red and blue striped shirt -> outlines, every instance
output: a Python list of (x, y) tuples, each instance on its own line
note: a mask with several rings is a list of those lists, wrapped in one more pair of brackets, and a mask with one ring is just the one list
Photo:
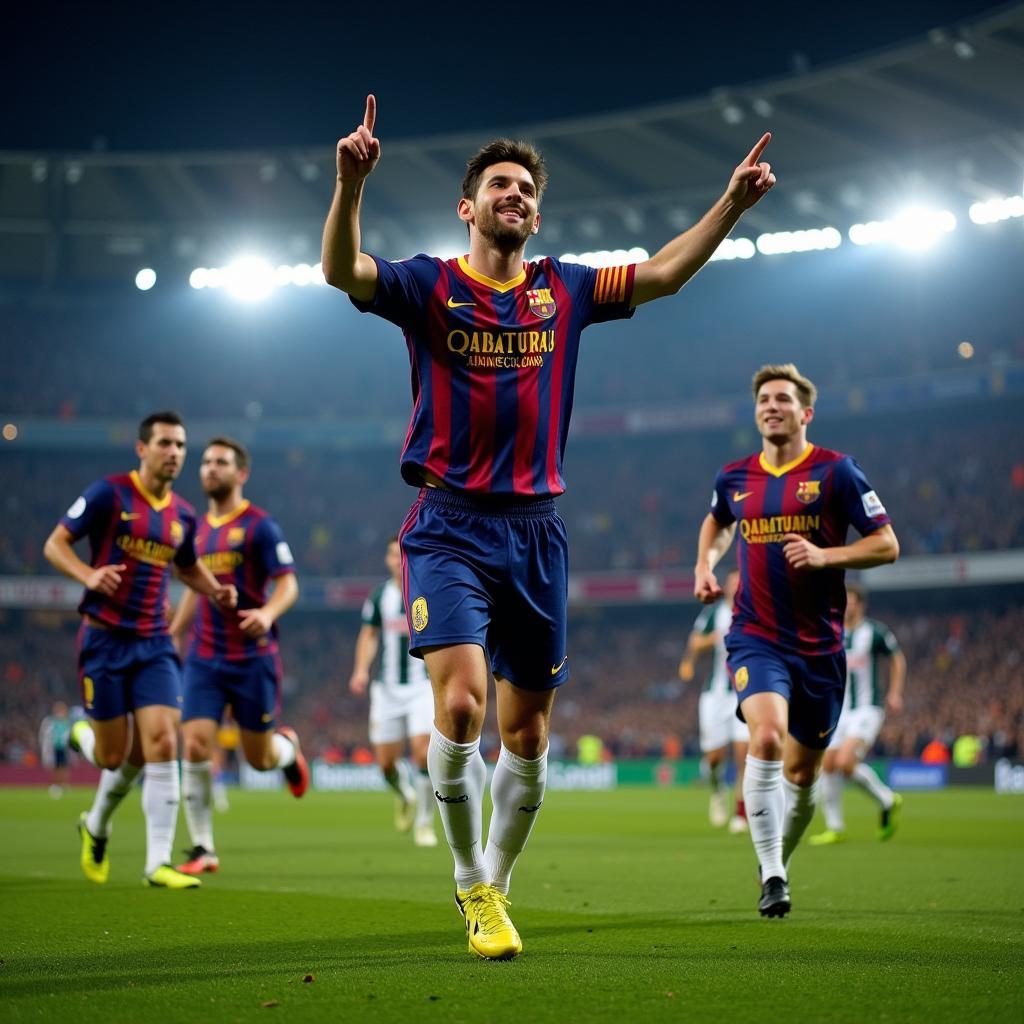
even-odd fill
[(243, 660), (254, 656), (276, 654), (278, 650), (278, 631), (276, 622), (269, 633), (257, 638), (247, 636), (239, 626), (239, 611), (263, 606), (267, 598), (267, 586), (269, 581), (295, 572), (292, 554), (278, 523), (264, 510), (244, 500), (237, 509), (227, 515), (216, 517), (206, 514), (200, 521), (196, 531), (196, 549), (200, 558), (221, 584), (234, 584), (238, 592), (238, 605), (236, 610), (223, 610), (206, 597), (199, 595), (189, 651), (190, 656), (211, 659)]
[(566, 489), (561, 466), (569, 427), (581, 331), (590, 324), (631, 317), (634, 265), (595, 269), (550, 258), (526, 264), (518, 276), (502, 284), (473, 271), (464, 257), (447, 261), (422, 254), (394, 264), (374, 257), (378, 270), (377, 292), (371, 302), (352, 301), (359, 310), (374, 313), (402, 327), (410, 356), (414, 405), (401, 459), (402, 476), (419, 487), (427, 470), (453, 489), (483, 495), (556, 497)]
[(832, 655), (843, 649), (843, 617), (846, 604), (843, 569), (797, 570), (788, 565), (783, 553), (783, 536), (796, 533), (820, 547), (844, 546), (850, 524), (862, 535), (873, 533), (891, 521), (885, 509), (853, 457), (809, 444), (801, 456), (783, 467), (773, 467), (760, 455), (753, 455), (722, 467), (716, 478), (710, 513), (721, 526), (737, 523), (739, 583), (730, 633), (758, 637), (806, 656)]
[(159, 500), (146, 489), (136, 470), (128, 474), (113, 475), (94, 482), (75, 501), (60, 521), (76, 541), (88, 535), (90, 546), (90, 565), (96, 568), (123, 563), (127, 566), (116, 592), (109, 596), (86, 589), (78, 610), (113, 628), (130, 631), (143, 638), (168, 633), (167, 606), (171, 563), (186, 568), (196, 563), (194, 542), (196, 521), (193, 507), (171, 491)]

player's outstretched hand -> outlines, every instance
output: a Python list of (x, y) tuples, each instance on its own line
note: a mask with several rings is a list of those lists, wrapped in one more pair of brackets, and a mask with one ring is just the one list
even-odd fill
[(771, 132), (766, 132), (739, 166), (735, 169), (726, 192), (727, 197), (738, 207), (745, 210), (753, 206), (776, 184), (776, 176), (771, 171), (771, 164), (759, 161), (760, 156), (771, 140)]
[(789, 565), (796, 569), (803, 570), (822, 569), (826, 564), (826, 557), (823, 549), (797, 534), (790, 533), (783, 536), (783, 553)]
[(365, 671), (357, 671), (352, 674), (349, 684), (349, 688), (352, 693), (358, 696), (362, 695), (366, 692), (369, 682), (369, 673)]
[(238, 596), (236, 587), (232, 584), (222, 584), (217, 587), (211, 596), (215, 604), (220, 608), (224, 610), (228, 610), (237, 608)]
[(724, 593), (713, 572), (706, 568), (700, 568), (695, 571), (694, 596), (703, 604), (711, 604), (720, 599)]
[(239, 624), (243, 632), (251, 638), (257, 638), (265, 635), (271, 631), (274, 621), (272, 615), (264, 608), (250, 608), (239, 612)]
[(380, 142), (373, 134), (376, 115), (376, 101), (373, 94), (367, 96), (363, 122), (349, 135), (339, 140), (337, 147), (336, 161), (338, 177), (345, 183), (357, 183), (365, 178), (372, 172), (380, 158), (381, 151)]
[(86, 589), (100, 593), (106, 596), (112, 596), (117, 590), (121, 582), (121, 574), (128, 568), (125, 563), (114, 565), (106, 565), (98, 568), (89, 574), (85, 582)]

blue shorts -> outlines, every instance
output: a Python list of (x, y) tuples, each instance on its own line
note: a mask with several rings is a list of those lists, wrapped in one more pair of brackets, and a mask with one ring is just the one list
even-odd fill
[(180, 661), (168, 635), (144, 638), (122, 631), (102, 629), (83, 624), (79, 637), (78, 659), (80, 684), (84, 708), (91, 718), (101, 721), (115, 719), (143, 706), (158, 705), (179, 708), (182, 702)]
[(565, 527), (551, 499), (488, 499), (440, 489), (424, 488), (407, 516), (399, 536), (402, 555), (405, 608), (409, 624), (410, 653), (420, 657), (424, 648), (467, 643), (479, 644), (489, 657), (492, 672), (527, 690), (542, 691), (559, 686), (568, 679), (568, 657), (566, 651), (566, 613), (568, 578), (568, 549)]
[(235, 719), (242, 729), (263, 733), (274, 728), (279, 710), (280, 661), (276, 655), (257, 655), (241, 660), (187, 658), (184, 668), (184, 698), (183, 721), (206, 717), (220, 723), (226, 705), (230, 705)]
[(727, 667), (739, 700), (738, 717), (745, 721), (742, 712), (743, 701), (754, 693), (775, 692), (783, 696), (789, 704), (789, 732), (799, 742), (808, 748), (825, 750), (840, 717), (846, 683), (846, 651), (822, 656), (805, 656), (785, 650), (770, 642), (746, 635), (735, 636), (731, 633), (726, 637)]

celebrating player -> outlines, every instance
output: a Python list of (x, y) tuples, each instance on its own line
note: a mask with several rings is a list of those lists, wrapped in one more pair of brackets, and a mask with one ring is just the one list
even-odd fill
[[(412, 828), (416, 846), (431, 847), (438, 845), (434, 825), (434, 797), (427, 767), (427, 753), (433, 718), (433, 697), (424, 662), (409, 655), (409, 634), (402, 589), (401, 554), (397, 538), (388, 541), (385, 560), (390, 575), (365, 602), (362, 613), (362, 626), (357, 638), (350, 690), (360, 696), (370, 691), (370, 738), (386, 782), (396, 793), (396, 826), (402, 833)], [(415, 781), (409, 779), (409, 765), (403, 759), (406, 738), (416, 770)], [(379, 677), (370, 682), (370, 670), (379, 649), (381, 653)]]
[[(740, 582), (727, 641), (728, 667), (750, 735), (743, 790), (752, 840), (758, 856), (762, 880), (759, 912), (768, 917), (784, 917), (791, 909), (787, 864), (815, 810), (816, 780), (824, 750), (839, 719), (846, 679), (843, 633), (844, 569), (869, 567), (894, 561), (900, 549), (885, 509), (852, 457), (807, 443), (807, 429), (814, 416), (816, 387), (791, 364), (762, 367), (754, 376), (755, 421), (762, 438), (761, 452), (725, 466), (717, 475), (710, 510), (700, 529), (694, 593), (705, 604), (723, 596), (713, 570), (738, 531)], [(849, 545), (845, 537), (851, 523), (862, 536)]]
[[(686, 683), (694, 678), (696, 657), (705, 652), (712, 651), (712, 671), (699, 700), (700, 747), (708, 766), (712, 791), (709, 804), (709, 818), (713, 827), (719, 828), (728, 824), (730, 833), (738, 834), (747, 831), (745, 807), (742, 796), (742, 781), (749, 736), (748, 727), (736, 717), (737, 699), (727, 672), (725, 639), (731, 625), (733, 605), (740, 575), (734, 570), (727, 575), (722, 601), (702, 609), (688, 639), (686, 650), (679, 666), (679, 676)], [(724, 776), (724, 768), (731, 743), (737, 772), (735, 810), (730, 819)]]
[[(337, 183), (323, 238), (323, 269), (328, 282), (349, 294), (358, 309), (380, 315), (403, 329), (410, 354), (414, 407), (401, 462), (403, 478), (421, 490), (399, 534), (412, 653), (425, 658), (434, 694), (434, 723), (428, 751), (429, 773), (455, 864), (456, 902), (465, 919), (470, 949), (489, 960), (514, 957), (523, 945), (507, 913), (509, 878), (544, 800), (549, 721), (555, 689), (567, 680), (566, 622), (567, 542), (553, 499), (564, 491), (562, 459), (568, 431), (581, 330), (590, 324), (631, 317), (635, 306), (676, 292), (707, 261), (741, 216), (773, 187), (776, 178), (760, 157), (771, 138), (766, 132), (733, 173), (725, 193), (693, 228), (675, 238), (645, 263), (597, 270), (548, 258), (524, 264), (524, 247), (541, 226), (539, 209), (548, 177), (542, 158), (531, 145), (502, 139), (485, 146), (469, 161), (456, 211), (469, 233), (469, 255), (447, 261), (422, 254), (394, 264), (360, 251), (360, 205), (366, 177), (375, 169), (382, 149), (374, 133), (377, 101), (369, 95), (362, 125), (337, 143)], [(480, 846), (486, 773), (479, 746), (490, 674), (495, 677), (501, 750), (491, 785), (493, 811), (486, 850)]]
[[(884, 842), (895, 833), (903, 798), (891, 790), (865, 761), (879, 734), (887, 711), (897, 714), (902, 711), (907, 661), (891, 629), (866, 616), (867, 600), (866, 590), (860, 585), (846, 584), (845, 643), (847, 662), (847, 684), (841, 716), (824, 758), (821, 784), (826, 830), (809, 838), (810, 845), (829, 845), (845, 841), (842, 801), (844, 779), (851, 779), (879, 804), (880, 812), (878, 838)], [(888, 689), (883, 704), (879, 683), (879, 659), (889, 659), (890, 665)]]
[[(210, 504), (197, 528), (195, 541), (198, 558), (220, 582), (238, 588), (238, 609), (225, 610), (189, 592), (182, 598), (170, 628), (180, 651), (188, 647), (184, 670), (183, 736), (184, 740), (183, 797), (192, 846), (188, 860), (177, 869), (190, 876), (219, 869), (212, 828), (213, 763), (219, 723), (228, 705), (240, 727), (242, 748), (249, 763), (260, 772), (281, 768), (292, 794), (300, 798), (308, 787), (309, 771), (294, 730), (274, 727), (279, 708), (280, 667), (277, 620), (295, 603), (298, 593), (292, 554), (277, 523), (262, 509), (245, 500), (242, 492), (250, 471), (250, 454), (238, 441), (220, 436), (208, 441), (201, 461), (200, 480)], [(191, 626), (191, 644), (186, 641)]]
[[(192, 507), (172, 492), (172, 485), (182, 469), (186, 452), (186, 434), (179, 415), (170, 411), (151, 414), (141, 422), (136, 447), (140, 469), (95, 481), (77, 498), (46, 541), (43, 553), (56, 568), (86, 586), (79, 610), (83, 618), (78, 659), (83, 702), (92, 724), (80, 720), (72, 729), (72, 747), (103, 770), (93, 807), (80, 817), (81, 864), (87, 879), (104, 884), (110, 871), (106, 851), (111, 817), (145, 765), (142, 801), (146, 821), (147, 849), (144, 879), (149, 886), (177, 889), (196, 887), (199, 881), (175, 870), (169, 863), (180, 799), (177, 736), (181, 697), (180, 664), (169, 635), (166, 614), (171, 564), (184, 582), (223, 609), (234, 608), (238, 597), (234, 585), (221, 583), (195, 558), (195, 515)], [(88, 535), (91, 549), (90, 565), (77, 557), (72, 544)], [(134, 721), (129, 749), (129, 713)]]

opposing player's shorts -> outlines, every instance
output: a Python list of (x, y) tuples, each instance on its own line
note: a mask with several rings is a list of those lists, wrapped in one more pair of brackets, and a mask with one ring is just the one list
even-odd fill
[(280, 662), (276, 654), (255, 656), (241, 660), (187, 658), (184, 668), (184, 698), (183, 721), (206, 717), (220, 723), (226, 705), (230, 705), (235, 719), (243, 729), (262, 733), (274, 728), (279, 710), (280, 676)]
[(374, 745), (400, 742), (411, 736), (429, 735), (433, 724), (434, 708), (432, 691), (429, 682), (411, 684), (402, 688), (412, 692), (399, 695), (379, 681), (374, 681), (370, 686), (369, 731), (370, 740)]
[(705, 691), (700, 694), (699, 704), (700, 749), (704, 753), (722, 748), (736, 742), (749, 742), (749, 730), (745, 723), (737, 717), (737, 698), (734, 692), (721, 694), (709, 691)]
[(840, 718), (846, 682), (846, 651), (824, 656), (803, 656), (754, 637), (731, 633), (726, 637), (727, 667), (740, 703), (737, 714), (741, 719), (743, 702), (754, 693), (775, 692), (781, 694), (789, 703), (789, 733), (804, 746), (814, 749), (825, 749)]
[(139, 637), (126, 631), (101, 629), (84, 623), (78, 635), (78, 655), (79, 679), (83, 705), (88, 715), (98, 721), (112, 720), (144, 706), (159, 705), (179, 708), (182, 700), (180, 662), (169, 636)]
[(68, 766), (69, 760), (68, 749), (62, 746), (53, 748), (53, 763), (55, 768), (63, 768)]
[(829, 749), (836, 748), (849, 739), (855, 739), (864, 745), (866, 751), (873, 747), (884, 722), (885, 712), (882, 707), (870, 705), (860, 707), (845, 709), (833, 734)]
[(568, 560), (566, 529), (551, 499), (483, 499), (452, 491), (425, 487), (409, 512), (399, 535), (403, 566), (404, 596), (410, 636), (410, 653), (421, 657), (423, 648), (468, 643), (479, 644), (489, 656), (492, 671), (523, 689), (539, 691), (559, 686), (567, 680), (566, 619)]

